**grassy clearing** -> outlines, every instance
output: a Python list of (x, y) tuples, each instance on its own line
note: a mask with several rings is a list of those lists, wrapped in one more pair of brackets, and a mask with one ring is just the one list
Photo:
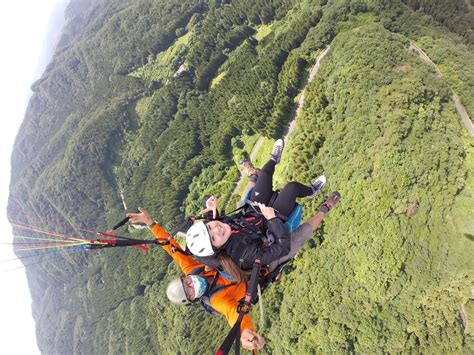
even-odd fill
[(189, 32), (178, 38), (168, 49), (157, 54), (155, 58), (152, 54), (148, 59), (148, 63), (128, 75), (141, 78), (149, 82), (155, 81), (159, 81), (163, 82), (167, 78), (173, 76), (177, 68), (176, 67), (175, 59), (187, 48), (192, 32)]
[(273, 139), (264, 138), (263, 142), (260, 147), (255, 157), (252, 162), (254, 166), (259, 168), (261, 167), (268, 161), (269, 155), (273, 147), (274, 141)]
[(356, 16), (351, 17), (348, 21), (342, 22), (338, 25), (338, 33), (351, 30), (355, 32), (358, 31), (358, 27), (360, 27), (369, 24), (374, 23), (376, 19), (375, 15), (371, 13), (363, 13)]
[(239, 137), (238, 138), (239, 143), (234, 145), (233, 149), (233, 153), (234, 159), (238, 166), (239, 160), (249, 157), (255, 145), (259, 138), (259, 135), (243, 135)]
[(255, 37), (256, 40), (260, 42), (260, 41), (272, 32), (272, 28), (273, 24), (268, 24), (270, 25), (262, 25), (257, 28), (257, 32), (254, 37)]
[(151, 96), (149, 97), (144, 97), (139, 99), (136, 104), (135, 109), (136, 114), (140, 121), (144, 120), (148, 112), (148, 108), (153, 98)]
[(211, 89), (215, 87), (215, 86), (219, 84), (219, 82), (223, 79), (227, 72), (228, 71), (223, 71), (214, 78), (212, 79), (211, 84)]

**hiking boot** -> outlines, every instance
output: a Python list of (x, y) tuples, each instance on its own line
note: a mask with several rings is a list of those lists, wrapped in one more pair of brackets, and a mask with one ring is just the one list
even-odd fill
[(253, 167), (252, 163), (249, 161), (245, 159), (239, 162), (239, 164), (244, 174), (245, 174), (248, 176), (256, 175), (258, 176), (260, 170)]
[(331, 195), (327, 198), (325, 202), (322, 203), (319, 207), (319, 211), (320, 211), (326, 214), (327, 213), (337, 204), (340, 198), (340, 196), (339, 192), (335, 191), (336, 192), (331, 193)]
[(274, 144), (274, 146), (271, 153), (270, 154), (270, 159), (273, 160), (277, 165), (280, 161), (284, 146), (284, 142), (282, 139), (278, 139)]
[(327, 178), (323, 175), (320, 176), (310, 184), (310, 188), (311, 188), (313, 192), (312, 195), (308, 196), (309, 199), (312, 199), (318, 195), (321, 191), (325, 185), (327, 181)]

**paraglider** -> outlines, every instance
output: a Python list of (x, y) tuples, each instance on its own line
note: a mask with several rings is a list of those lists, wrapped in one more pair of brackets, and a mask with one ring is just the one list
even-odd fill
[[(167, 289), (167, 296), (174, 304), (189, 304), (198, 300), (213, 311), (224, 315), (232, 328), (216, 354), (227, 354), (234, 341), (238, 353), (239, 337), (243, 347), (251, 350), (260, 349), (264, 344), (263, 337), (250, 328), (246, 328), (249, 324), (248, 313), (256, 301), (257, 287), (267, 288), (281, 273), (283, 268), (312, 236), (326, 214), (336, 205), (340, 198), (339, 192), (333, 192), (326, 201), (321, 204), (317, 213), (305, 223), (291, 232), (284, 226), (284, 222), (295, 209), (297, 197), (313, 197), (320, 192), (326, 182), (326, 178), (322, 175), (309, 186), (294, 182), (287, 185), (287, 189), (279, 193), (272, 191), (272, 178), (275, 166), (279, 162), (283, 148), (283, 142), (279, 139), (275, 144), (269, 161), (259, 172), (254, 187), (247, 192), (250, 198), (243, 198), (244, 204), (236, 210), (240, 213), (233, 216), (220, 216), (217, 210), (217, 200), (213, 195), (205, 200), (206, 206), (201, 212), (208, 221), (198, 220), (189, 220), (186, 238), (188, 250), (183, 251), (166, 231), (156, 223), (144, 209), (140, 209), (140, 213), (129, 213), (130, 222), (146, 224), (158, 240), (164, 240), (169, 246), (160, 243), (187, 276), (172, 281)], [(226, 288), (231, 297), (226, 299), (225, 306), (220, 303), (222, 289), (214, 293), (216, 284)], [(241, 269), (251, 270), (250, 281)], [(189, 256), (189, 252), (195, 255), (196, 261)], [(210, 271), (206, 271), (205, 264), (210, 267)], [(263, 203), (272, 204), (272, 208)], [(244, 297), (243, 289), (247, 290)], [(233, 249), (228, 249), (229, 244)]]
[[(39, 233), (34, 237), (22, 237), (36, 239), (35, 243), (22, 248), (18, 241), (16, 251), (36, 251), (48, 249), (69, 250), (77, 249), (96, 250), (117, 247), (137, 247), (147, 252), (150, 245), (160, 245), (181, 268), (185, 276), (174, 280), (168, 285), (166, 293), (171, 302), (180, 305), (200, 304), (204, 310), (210, 313), (223, 315), (232, 328), (216, 354), (226, 354), (234, 342), (237, 350), (241, 345), (246, 349), (253, 350), (260, 349), (266, 344), (262, 334), (257, 333), (248, 314), (258, 299), (257, 289), (264, 290), (280, 277), (285, 266), (311, 237), (327, 213), (336, 205), (340, 198), (339, 192), (334, 192), (321, 204), (317, 213), (301, 226), (302, 206), (296, 203), (296, 198), (306, 197), (313, 198), (321, 192), (327, 180), (323, 174), (307, 186), (298, 182), (290, 182), (279, 192), (272, 189), (273, 174), (283, 152), (283, 140), (277, 140), (268, 162), (259, 170), (254, 169), (249, 162), (244, 163), (244, 168), (252, 177), (250, 184), (242, 197), (241, 206), (227, 216), (218, 214), (218, 200), (214, 195), (204, 199), (204, 208), (200, 213), (204, 217), (190, 217), (173, 233), (168, 233), (152, 219), (146, 210), (139, 208), (140, 213), (128, 213), (126, 217), (106, 232), (74, 228), (82, 233), (93, 234), (97, 237), (92, 239), (54, 232), (20, 223), (12, 224), (13, 227)], [(148, 227), (155, 236), (153, 240), (138, 239), (118, 235), (113, 231), (129, 223)], [(187, 248), (183, 249), (172, 237), (179, 231), (186, 231)]]

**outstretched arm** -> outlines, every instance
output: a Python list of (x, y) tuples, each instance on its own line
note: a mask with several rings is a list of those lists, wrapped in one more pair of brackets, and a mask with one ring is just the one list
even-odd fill
[(176, 250), (182, 250), (178, 243), (171, 237), (169, 233), (165, 231), (162, 227), (155, 223), (151, 217), (145, 209), (139, 207), (140, 213), (129, 213), (126, 215), (130, 217), (130, 223), (142, 223), (146, 224), (157, 239), (162, 242), (169, 241), (168, 245), (162, 245), (162, 247), (172, 258), (178, 265), (186, 275), (197, 269), (204, 268), (203, 264), (199, 263), (191, 257), (180, 252), (176, 252)]

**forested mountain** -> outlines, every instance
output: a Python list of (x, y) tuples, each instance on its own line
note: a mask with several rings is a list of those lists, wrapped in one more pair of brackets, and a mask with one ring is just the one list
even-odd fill
[[(282, 280), (264, 295), (265, 319), (260, 322), (256, 311), (253, 318), (267, 340), (266, 353), (474, 353), (473, 329), (474, 309), (474, 196), (474, 138), (468, 134), (451, 99), (455, 92), (470, 116), (474, 118), (474, 2), (467, 0), (396, 1), (346, 0), (205, 1), (201, 0), (71, 0), (66, 10), (67, 21), (52, 61), (32, 88), (34, 92), (14, 146), (8, 212), (11, 221), (90, 238), (85, 231), (106, 230), (125, 216), (121, 193), (130, 212), (145, 206), (158, 222), (172, 231), (186, 216), (197, 213), (202, 195), (211, 192), (220, 196), (220, 204), (231, 206), (239, 197), (230, 195), (239, 176), (235, 161), (249, 153), (257, 137), (266, 137), (261, 157), (274, 139), (283, 135), (293, 113), (297, 97), (319, 52), (331, 45), (316, 78), (306, 88), (304, 105), (277, 172), (277, 183), (293, 180), (309, 182), (323, 171), (329, 180), (329, 190), (341, 191), (342, 201), (327, 217), (311, 242), (290, 266)], [(110, 250), (29, 253), (25, 263), (32, 297), (39, 349), (46, 354), (69, 353), (211, 353), (229, 330), (223, 318), (206, 316), (199, 308), (172, 307), (165, 296), (166, 283), (180, 273), (159, 247), (146, 253), (136, 247)], [(322, 200), (304, 201), (304, 218), (311, 217)], [(421, 60), (410, 44), (419, 46), (434, 63)], [(128, 231), (135, 236), (150, 238), (146, 231)]]

